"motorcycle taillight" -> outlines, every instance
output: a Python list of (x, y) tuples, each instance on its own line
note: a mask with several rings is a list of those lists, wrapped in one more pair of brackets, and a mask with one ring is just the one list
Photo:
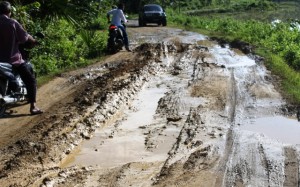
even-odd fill
[(116, 29), (118, 27), (114, 25), (110, 25), (109, 29), (112, 30)]

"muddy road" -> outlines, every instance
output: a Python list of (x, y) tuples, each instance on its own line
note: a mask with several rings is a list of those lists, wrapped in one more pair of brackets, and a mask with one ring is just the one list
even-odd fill
[(86, 68), (62, 74), (38, 90), (38, 104), (47, 112), (38, 116), (28, 116), (28, 105), (11, 108), (11, 113), (0, 120), (0, 186), (29, 186), (58, 187), (75, 186), (79, 187), (172, 186), (176, 187), (223, 186), (299, 186), (300, 125), (295, 115), (276, 88), (276, 80), (264, 66), (263, 59), (247, 52), (245, 46), (234, 48), (227, 44), (221, 44), (202, 35), (177, 29), (152, 26), (141, 28), (132, 26), (127, 28), (134, 52), (122, 51)]

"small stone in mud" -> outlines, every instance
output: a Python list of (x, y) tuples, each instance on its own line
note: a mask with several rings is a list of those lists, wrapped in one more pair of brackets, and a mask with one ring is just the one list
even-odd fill
[(177, 71), (173, 71), (172, 74), (174, 76), (181, 74)]
[(90, 139), (91, 138), (89, 134), (87, 133), (89, 132), (82, 132), (81, 135), (84, 139)]
[(216, 138), (215, 132), (214, 134), (213, 132), (208, 134), (211, 138)]
[(43, 179), (43, 184), (46, 184), (49, 183), (51, 180), (47, 177)]
[(67, 176), (68, 175), (64, 172), (59, 172), (58, 175), (60, 177), (66, 178)]
[(173, 116), (171, 117), (167, 117), (168, 122), (169, 121), (176, 122), (182, 119), (182, 117), (177, 116)]
[(199, 140), (198, 139), (195, 143), (194, 141), (192, 145), (195, 147), (199, 146), (203, 144), (203, 142)]

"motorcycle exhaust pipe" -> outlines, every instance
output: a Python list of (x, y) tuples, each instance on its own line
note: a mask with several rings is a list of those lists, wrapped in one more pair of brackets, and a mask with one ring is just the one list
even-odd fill
[(5, 97), (4, 97), (1, 99), (4, 100), (5, 104), (9, 104), (18, 102), (19, 100), (20, 102), (20, 98)]

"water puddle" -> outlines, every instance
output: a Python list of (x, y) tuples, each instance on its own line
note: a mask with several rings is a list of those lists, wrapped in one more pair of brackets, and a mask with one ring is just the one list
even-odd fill
[(125, 117), (117, 122), (95, 132), (94, 137), (88, 141), (84, 142), (78, 151), (69, 156), (69, 160), (62, 164), (62, 167), (67, 167), (75, 165), (84, 166), (97, 165), (104, 168), (111, 168), (131, 162), (140, 162), (145, 161), (149, 162), (162, 161), (168, 156), (167, 152), (171, 147), (174, 141), (174, 137), (176, 137), (180, 130), (174, 129), (169, 129), (161, 140), (157, 139), (158, 141), (162, 141), (159, 148), (150, 151), (145, 149), (145, 131), (142, 127), (160, 122), (154, 118), (159, 99), (164, 96), (167, 89), (165, 86), (160, 85), (159, 87), (155, 84), (151, 84), (156, 86), (145, 88), (140, 92), (137, 99), (133, 103), (131, 109), (124, 111)]
[(268, 137), (282, 143), (287, 144), (292, 144), (294, 145), (299, 144), (300, 146), (300, 137), (299, 139), (300, 131), (300, 124), (297, 120), (288, 118), (281, 116), (276, 116), (272, 117), (268, 117), (255, 119), (256, 120), (251, 120), (249, 124), (243, 125), (241, 126), (241, 130), (251, 131), (254, 132), (263, 134)]
[(242, 52), (237, 53), (237, 51), (231, 50), (228, 46), (223, 48), (218, 45), (216, 45), (216, 46), (211, 49), (210, 49), (213, 55), (214, 55), (216, 65), (217, 64), (223, 65), (226, 67), (247, 67), (256, 65), (255, 61), (247, 56), (241, 53)]
[(214, 41), (208, 40), (198, 40), (197, 43), (198, 45), (208, 47), (213, 47), (218, 44)]
[(204, 41), (202, 40), (208, 41), (208, 38), (205, 36), (200, 34), (196, 34), (192, 32), (188, 32), (186, 31), (180, 34), (184, 37), (181, 38), (182, 43), (197, 43), (199, 41)]

